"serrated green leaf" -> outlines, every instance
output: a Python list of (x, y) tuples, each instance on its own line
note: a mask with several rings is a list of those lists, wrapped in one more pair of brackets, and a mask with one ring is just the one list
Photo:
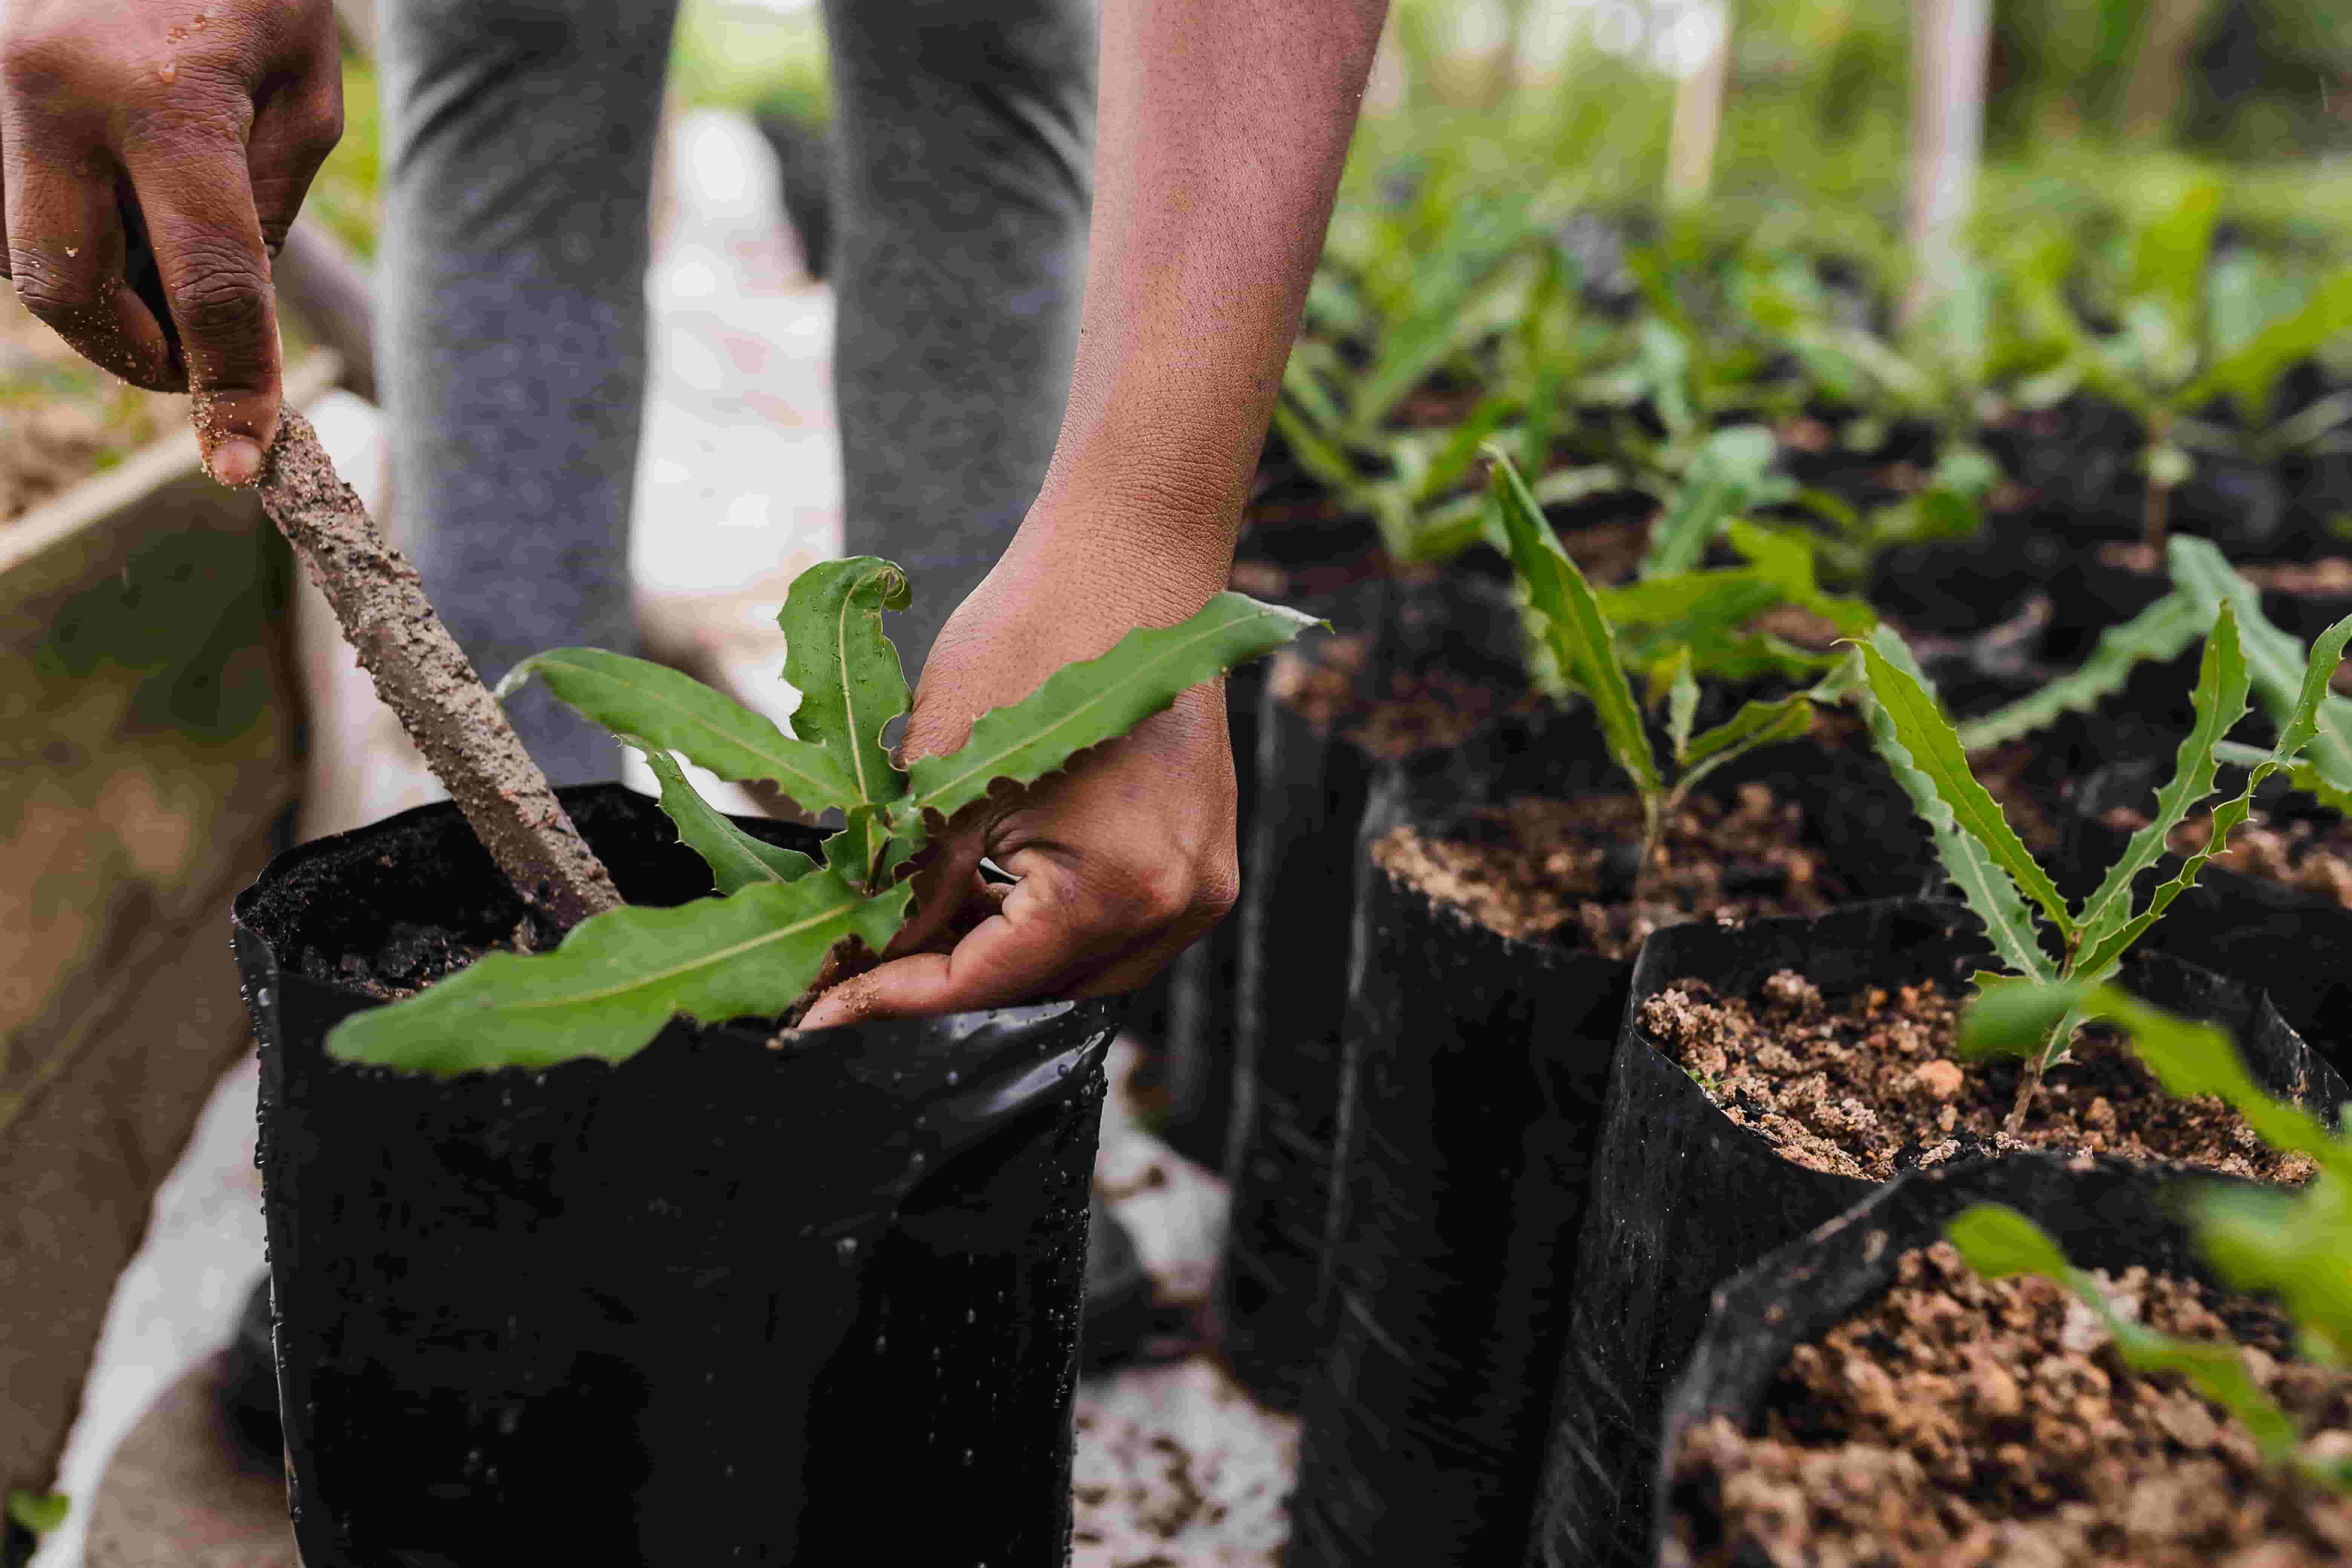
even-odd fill
[(729, 782), (772, 781), (803, 808), (814, 812), (856, 804), (856, 784), (835, 758), (821, 747), (786, 735), (772, 721), (685, 674), (649, 661), (593, 648), (567, 647), (536, 654), (515, 667), (499, 684), (503, 698), (532, 676), (541, 679), (558, 698), (617, 735), (639, 735), (653, 746), (679, 754)]
[(1764, 746), (1799, 739), (1810, 731), (1814, 712), (1814, 694), (1806, 691), (1772, 701), (1748, 700), (1727, 721), (1702, 733), (1689, 742), (1685, 767), (1675, 789), (1677, 795), (1685, 795), (1705, 776), (1721, 765)]
[(541, 1068), (580, 1057), (622, 1061), (646, 1045), (675, 1015), (710, 1023), (781, 1015), (802, 997), (834, 945), (852, 937), (879, 953), (901, 927), (912, 889), (904, 884), (869, 895), (822, 868), (788, 883), (760, 882), (724, 898), (699, 899), (673, 908), (625, 907), (582, 921), (553, 952), (531, 955), (496, 952), (413, 997), (347, 1017), (329, 1034), (328, 1052), (341, 1059), (440, 1077), (505, 1067)]
[(2100, 701), (2123, 689), (2132, 671), (2142, 663), (2168, 661), (2186, 649), (2212, 624), (2213, 613), (2178, 590), (2164, 595), (2136, 617), (2103, 631), (2091, 655), (2081, 666), (2012, 703), (1961, 724), (1960, 738), (1963, 748), (1973, 752), (2039, 731), (2068, 712), (2091, 712)]
[[(2266, 712), (2282, 728), (2289, 722), (2301, 701), (2308, 673), (2308, 655), (2295, 639), (2269, 621), (2261, 609), (2259, 591), (2233, 570), (2219, 549), (2203, 539), (2177, 534), (2167, 544), (2174, 584), (2189, 594), (2210, 616), (2226, 597), (2235, 609), (2254, 694)], [(2324, 685), (2305, 752), (2332, 789), (2352, 795), (2352, 701), (2325, 692)]]
[(2352, 633), (2352, 616), (2326, 632), (2310, 651), (2305, 679), (2295, 701), (2282, 719), (2279, 743), (2251, 769), (2242, 791), (2212, 810), (2206, 844), (2185, 858), (2176, 875), (2155, 889), (2149, 907), (2124, 928), (2096, 943), (2091, 962), (2113, 962), (2160, 918), (2174, 901), (2193, 887), (2208, 860), (2226, 848), (2230, 835), (2248, 818), (2255, 793), (2273, 773), (2291, 767), (2299, 752), (2317, 731), (2320, 715), (2328, 700), (2328, 680)]
[(907, 608), (910, 598), (907, 578), (895, 564), (875, 557), (854, 557), (813, 564), (793, 579), (778, 619), (787, 647), (784, 678), (803, 694), (792, 719), (795, 736), (835, 755), (856, 790), (856, 803), (884, 804), (899, 798), (907, 785), (882, 738), (887, 726), (908, 713), (911, 699), (898, 653), (882, 629), (883, 612)]
[[(2299, 758), (2277, 770), (2285, 774), (2293, 790), (2307, 795), (2336, 812), (2352, 816), (2352, 793), (2337, 790), (2325, 779), (2306, 758)], [(2216, 751), (2221, 763), (2246, 767), (2257, 766), (2273, 760), (2273, 753), (2263, 748), (2234, 742), (2226, 742)]]
[(2192, 701), (2192, 727), (2178, 747), (2172, 778), (2157, 793), (2156, 808), (2148, 822), (2133, 835), (2080, 911), (2081, 941), (2095, 952), (2107, 937), (2131, 921), (2133, 881), (2164, 855), (2170, 832), (2212, 795), (2217, 770), (2216, 747), (2246, 712), (2249, 680), (2231, 605), (2224, 602), (2209, 635)]
[(2281, 722), (2280, 734), (2268, 763), (2273, 768), (2286, 766), (2316, 740), (2321, 716), (2331, 700), (2331, 681), (2343, 658), (2347, 640), (2352, 638), (2352, 616), (2328, 627), (2314, 643), (2306, 657), (2304, 677), (2294, 702)]
[[(1939, 853), (1947, 848), (1946, 820), (1979, 846), (1991, 861), (2071, 941), (2075, 930), (2072, 913), (2050, 878), (2010, 826), (1999, 805), (1969, 770), (1956, 731), (1928, 692), (1906, 644), (1891, 628), (1883, 627), (1860, 643), (1869, 684), (1872, 714), (1885, 716), (1885, 727), (1873, 718), (1882, 750), (1935, 836)], [(1948, 858), (1945, 864), (1990, 928), (2006, 958), (2028, 973), (2041, 973), (2011, 951), (2017, 931), (2006, 905), (1994, 909), (1977, 905), (1977, 857), (1969, 856), (1957, 867)], [(1921, 785), (1941, 808), (1931, 816), (1923, 804)]]
[(67, 1495), (55, 1493), (43, 1494), (13, 1489), (7, 1494), (5, 1514), (7, 1519), (32, 1534), (37, 1541), (62, 1527), (69, 1514), (70, 1503)]
[(981, 715), (964, 746), (950, 755), (922, 759), (913, 765), (908, 809), (948, 817), (987, 795), (994, 780), (1030, 783), (1062, 767), (1077, 752), (1125, 734), (1143, 719), (1168, 707), (1181, 691), (1280, 647), (1319, 620), (1296, 611), (1227, 591), (1214, 595), (1200, 612), (1176, 626), (1131, 630), (1108, 655), (1059, 669), (1026, 699)]
[(710, 867), (718, 893), (724, 895), (760, 882), (792, 882), (815, 868), (817, 863), (807, 855), (763, 841), (740, 828), (699, 796), (671, 754), (639, 739), (623, 735), (624, 742), (640, 750), (660, 785), (660, 806), (675, 826), (680, 839)]
[(1564, 550), (1506, 453), (1491, 446), (1493, 498), (1505, 526), (1531, 641), (1545, 651), (1559, 678), (1581, 689), (1591, 701), (1606, 748), (1647, 804), (1663, 795), (1663, 782), (1611, 628), (1586, 579)]
[(854, 885), (873, 888), (887, 885), (898, 868), (921, 848), (929, 837), (920, 812), (884, 804), (856, 806), (845, 813), (843, 829), (826, 837), (820, 846), (826, 866)]
[(1638, 569), (1643, 579), (1678, 574), (1696, 567), (1721, 525), (1748, 504), (1778, 450), (1770, 433), (1759, 426), (1738, 426), (1714, 432), (1701, 446), (1666, 515), (1654, 526), (1650, 546)]

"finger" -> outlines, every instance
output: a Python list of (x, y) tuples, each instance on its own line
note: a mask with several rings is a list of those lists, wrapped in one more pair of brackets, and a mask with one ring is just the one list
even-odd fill
[(919, 953), (888, 962), (826, 993), (803, 1019), (802, 1028), (1017, 1005), (1043, 997), (1076, 994), (1114, 963), (1160, 944), (1167, 922), (1153, 921), (1147, 930), (1123, 918), (1118, 905), (1091, 896), (1072, 877), (1038, 870), (1006, 893), (1000, 911), (980, 923), (947, 954)]
[(279, 252), (317, 174), (341, 138), (342, 121), (340, 72), (333, 71), (273, 93), (257, 110), (247, 148), (247, 166), (258, 225), (268, 254), (274, 258)]
[(933, 844), (917, 868), (914, 912), (891, 943), (888, 957), (898, 957), (934, 946), (934, 939), (969, 911), (983, 895), (978, 867), (986, 848), (977, 834)]
[(152, 138), (131, 143), (124, 151), (168, 305), (186, 359), (197, 435), (210, 472), (224, 484), (246, 485), (258, 478), (264, 451), (276, 437), (279, 416), (279, 347), (267, 255), (241, 137), (226, 120), (204, 132), (184, 131), (168, 150)]
[(115, 168), (103, 151), (89, 150), (60, 155), (64, 133), (19, 121), (12, 121), (0, 146), (0, 215), (5, 216), (7, 269), (26, 307), (86, 358), (134, 384), (156, 390), (177, 390), (183, 384), (161, 323), (124, 282), (127, 241), (117, 206)]

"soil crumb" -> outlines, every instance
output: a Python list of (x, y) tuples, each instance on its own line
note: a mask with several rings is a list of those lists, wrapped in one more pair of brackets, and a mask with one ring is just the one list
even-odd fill
[(1759, 782), (1742, 784), (1729, 800), (1694, 795), (1667, 824), (1648, 898), (1637, 907), (1631, 899), (1643, 837), (1641, 803), (1633, 795), (1592, 795), (1566, 800), (1523, 796), (1474, 818), (1475, 836), (1435, 839), (1406, 826), (1389, 832), (1373, 847), (1374, 863), (1507, 937), (1591, 950), (1611, 957), (1628, 958), (1655, 929), (1707, 918), (1727, 924), (1762, 916), (1821, 914), (1849, 895), (1808, 838), (1802, 810)]
[[(2263, 1466), (2250, 1432), (2170, 1374), (2143, 1375), (2125, 1368), (2095, 1316), (2053, 1284), (2034, 1277), (1987, 1281), (1942, 1242), (1901, 1258), (1895, 1286), (1874, 1306), (1794, 1352), (1770, 1391), (1754, 1436), (1721, 1417), (1691, 1433), (1673, 1462), (1674, 1510), (1662, 1562), (1678, 1568), (1749, 1568), (1752, 1564), (2058, 1568), (2072, 1564), (2131, 1564), (2137, 1568), (2286, 1568), (2352, 1559), (2352, 1500)], [(2293, 1362), (2289, 1327), (2265, 1308), (2217, 1295), (2190, 1281), (2137, 1268), (2101, 1280), (2120, 1310), (2159, 1330), (2202, 1341), (2236, 1340), (2246, 1366), (2322, 1452), (2352, 1451), (2352, 1373)]]
[(2237, 1113), (2215, 1098), (2167, 1095), (2118, 1034), (2094, 1028), (2079, 1035), (2069, 1061), (2050, 1068), (2017, 1137), (2001, 1132), (2023, 1069), (2016, 1058), (1960, 1063), (1952, 1051), (1959, 1002), (1933, 984), (1865, 991), (1832, 1004), (1807, 978), (1784, 970), (1769, 978), (1755, 998), (1722, 996), (1701, 979), (1682, 979), (1642, 1004), (1641, 1023), (1655, 1045), (1685, 1070), (1732, 1121), (1764, 1133), (1784, 1157), (1811, 1170), (1880, 1182), (1908, 1169), (2021, 1148), (2176, 1163), (2272, 1184), (2306, 1181), (2315, 1169), (2307, 1156), (2272, 1151)]

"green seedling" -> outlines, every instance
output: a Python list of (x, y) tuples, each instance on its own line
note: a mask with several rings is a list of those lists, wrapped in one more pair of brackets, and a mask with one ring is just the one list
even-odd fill
[[(1799, 738), (1810, 731), (1816, 705), (1839, 700), (1847, 688), (1839, 671), (1807, 689), (1770, 701), (1748, 701), (1726, 722), (1694, 734), (1701, 693), (1696, 676), (1699, 633), (1726, 627), (1728, 615), (1753, 616), (1745, 592), (1757, 583), (1770, 587), (1769, 570), (1794, 570), (1785, 555), (1759, 573), (1689, 574), (1633, 584), (1615, 602), (1664, 613), (1680, 607), (1684, 639), (1651, 645), (1653, 686), (1665, 696), (1668, 747), (1664, 754), (1654, 747), (1641, 704), (1636, 701), (1606, 593), (1597, 593), (1561, 546), (1537, 500), (1505, 452), (1491, 447), (1490, 499), (1512, 560), (1536, 686), (1557, 700), (1577, 692), (1591, 702), (1608, 754), (1633, 786), (1643, 810), (1644, 839), (1633, 897), (1640, 903), (1658, 861), (1663, 828), (1696, 784), (1718, 768), (1759, 747)], [(1850, 615), (1861, 612), (1815, 594), (1817, 602)], [(1777, 587), (1765, 595), (1764, 605), (1781, 600)]]
[[(2005, 973), (1980, 973), (1975, 982), (1984, 994), (2022, 981), (2089, 986), (2108, 980), (2126, 953), (2188, 889), (2248, 813), (2254, 791), (2271, 773), (2291, 768), (2317, 734), (2327, 686), (2352, 633), (2352, 616), (2329, 630), (2310, 651), (2293, 709), (2274, 746), (2250, 769), (2242, 790), (2213, 807), (2209, 842), (2141, 901), (2135, 884), (2163, 855), (2171, 830), (2213, 798), (2224, 737), (2246, 712), (2250, 677), (2233, 602), (2224, 599), (2211, 620), (2194, 696), (2192, 728), (2179, 748), (2171, 780), (2158, 791), (2151, 817), (2079, 907), (2069, 902), (2006, 820), (1999, 805), (1970, 773), (1959, 735), (1898, 636), (1883, 626), (1860, 645), (1869, 690), (1865, 710), (1877, 747), (1927, 825), (1945, 870), (1981, 921)], [(2078, 1019), (2062, 1016), (2032, 1048), (2007, 1127), (2017, 1131), (2048, 1067), (2063, 1058)]]
[[(2218, 177), (2202, 175), (2185, 181), (2172, 196), (2133, 226), (2123, 272), (2107, 308), (2118, 329), (2096, 331), (2078, 317), (2067, 285), (2075, 258), (2072, 244), (2053, 240), (2011, 276), (2027, 321), (2063, 350), (2060, 364), (2020, 386), (2021, 401), (2049, 404), (2083, 386), (2130, 413), (2143, 427), (2144, 535), (2152, 546), (2165, 542), (2171, 492), (2194, 474), (2198, 453), (2235, 451), (2260, 457), (2272, 446), (2312, 440), (2352, 413), (2352, 408), (2330, 409), (2301, 420), (2323, 427), (2270, 432), (2278, 386), (2288, 371), (2352, 329), (2352, 268), (2340, 269), (2303, 286), (2248, 257), (2216, 257), (2214, 240), (2222, 192)], [(2241, 436), (2206, 418), (2208, 405), (2228, 402), (2250, 436)]]
[[(1960, 1038), (1979, 1050), (2031, 1049), (2058, 1021), (2097, 1018), (2122, 1026), (2142, 1058), (2169, 1094), (2217, 1096), (2240, 1113), (2271, 1147), (2307, 1154), (2319, 1168), (2315, 1180), (2291, 1193), (2217, 1182), (2198, 1185), (2187, 1210), (2199, 1248), (2224, 1285), (2274, 1299), (2294, 1321), (2303, 1353), (2324, 1365), (2352, 1366), (2352, 1142), (2301, 1109), (2274, 1100), (2252, 1078), (2226, 1032), (2168, 1014), (2114, 986), (2075, 983), (2019, 985), (1983, 996), (1963, 1019)], [(1946, 1232), (1973, 1268), (1992, 1278), (2034, 1273), (2057, 1282), (2098, 1314), (2126, 1365), (2144, 1372), (2173, 1372), (2245, 1424), (2269, 1462), (2352, 1492), (2352, 1460), (2313, 1454), (2285, 1412), (2255, 1383), (2235, 1346), (2168, 1336), (2123, 1316), (2093, 1277), (2073, 1266), (2054, 1241), (2027, 1217), (2002, 1205), (1978, 1205), (1955, 1218)]]
[[(1180, 626), (1131, 631), (1107, 655), (1058, 670), (1024, 700), (982, 714), (961, 749), (900, 767), (883, 737), (912, 705), (897, 652), (883, 631), (882, 614), (908, 605), (907, 578), (891, 563), (863, 557), (818, 564), (796, 578), (779, 620), (788, 642), (784, 676), (803, 695), (791, 732), (688, 676), (646, 661), (590, 648), (556, 649), (523, 661), (501, 684), (502, 694), (532, 679), (646, 755), (680, 838), (710, 866), (717, 894), (672, 908), (623, 907), (579, 922), (550, 953), (494, 952), (414, 997), (346, 1018), (329, 1037), (329, 1051), (342, 1058), (438, 1075), (503, 1067), (540, 1068), (580, 1057), (625, 1060), (679, 1014), (705, 1023), (793, 1014), (829, 971), (858, 951), (878, 955), (910, 915), (909, 861), (945, 823), (1002, 785), (1034, 783), (1170, 705), (1181, 691), (1270, 651), (1316, 622), (1295, 612), (1224, 592)], [(844, 825), (823, 841), (821, 859), (777, 848), (746, 833), (694, 795), (677, 757), (731, 782), (770, 782), (808, 812), (841, 812)]]
[[(2208, 540), (2176, 536), (2166, 546), (2172, 582), (2169, 590), (2135, 618), (2107, 629), (2084, 665), (2015, 702), (1960, 726), (1961, 743), (1971, 752), (2040, 730), (2069, 711), (2086, 712), (2123, 687), (2137, 665), (2173, 658), (2190, 646), (2227, 603), (2238, 623), (2255, 702), (2281, 731), (2295, 719), (2305, 677), (2307, 652), (2262, 612), (2260, 593)], [(2278, 767), (2294, 787), (2341, 810), (2352, 809), (2352, 700), (2325, 691), (2312, 718), (2313, 734), (2302, 752)], [(2250, 767), (2260, 765), (2269, 753), (2227, 741), (2217, 749), (2221, 762)]]

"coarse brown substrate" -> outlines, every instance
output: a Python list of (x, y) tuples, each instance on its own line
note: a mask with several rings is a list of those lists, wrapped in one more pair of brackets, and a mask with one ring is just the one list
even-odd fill
[[(1757, 1433), (1743, 1433), (1721, 1416), (1692, 1432), (1671, 1464), (1674, 1509), (1663, 1563), (1705, 1568), (1775, 1564), (2037, 1568), (2130, 1563), (2137, 1568), (2276, 1568), (2352, 1560), (2352, 1501), (2264, 1468), (2248, 1431), (2169, 1375), (2144, 1376), (2125, 1369), (2095, 1317), (2052, 1283), (2033, 1277), (1990, 1281), (1969, 1270), (1948, 1243), (1906, 1254), (1893, 1288), (1876, 1304), (1794, 1352), (1770, 1389)], [(2221, 1297), (2192, 1282), (2133, 1268), (2106, 1283), (2119, 1307), (2158, 1330), (2202, 1340), (2236, 1339), (2250, 1370), (2326, 1454), (2352, 1452), (2352, 1374), (2292, 1363), (2287, 1326), (2264, 1308)]]
[(1708, 917), (1729, 923), (1767, 915), (1819, 915), (1849, 895), (1827, 867), (1823, 851), (1808, 840), (1802, 811), (1761, 783), (1748, 783), (1726, 800), (1695, 795), (1667, 822), (1658, 865), (1638, 906), (1630, 898), (1643, 836), (1641, 804), (1632, 795), (1595, 795), (1565, 800), (1523, 796), (1473, 818), (1481, 837), (1437, 838), (1401, 826), (1373, 845), (1374, 863), (1509, 938), (1590, 949), (1612, 957), (1630, 957), (1652, 931)]
[(1782, 970), (1754, 998), (1720, 996), (1702, 980), (1684, 979), (1643, 1002), (1639, 1020), (1652, 1040), (1694, 1079), (1728, 1119), (1769, 1137), (1783, 1157), (1810, 1169), (1866, 1180), (1889, 1180), (1902, 1171), (2020, 1147), (2189, 1164), (2267, 1183), (2299, 1183), (2312, 1173), (2307, 1157), (2272, 1151), (2218, 1099), (2168, 1097), (2119, 1037), (2102, 1030), (2084, 1031), (2066, 1061), (2049, 1070), (2015, 1139), (2000, 1131), (2017, 1091), (2021, 1064), (2013, 1058), (1962, 1063), (1952, 1053), (1958, 1004), (1933, 984), (1864, 991), (1832, 1004), (1804, 977)]

